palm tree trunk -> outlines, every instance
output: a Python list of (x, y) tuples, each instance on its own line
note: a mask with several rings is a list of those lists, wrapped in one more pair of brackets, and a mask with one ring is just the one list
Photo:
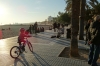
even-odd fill
[(79, 38), (80, 40), (84, 40), (84, 24), (85, 12), (85, 8), (86, 0), (81, 0), (80, 5), (81, 6), (80, 11), (80, 12), (79, 25)]
[(70, 54), (71, 56), (75, 57), (79, 56), (78, 49), (78, 40), (77, 35), (78, 37), (79, 24), (79, 20), (80, 6), (80, 0), (72, 0), (72, 17), (71, 26), (72, 24), (71, 28), (72, 26), (71, 31), (71, 41)]

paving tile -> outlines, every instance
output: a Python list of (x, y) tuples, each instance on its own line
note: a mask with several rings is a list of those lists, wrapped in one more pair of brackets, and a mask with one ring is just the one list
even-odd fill
[[(12, 46), (18, 46), (17, 40), (17, 36), (15, 37), (13, 37), (1, 40), (0, 41), (3, 44), (0, 47), (0, 66), (90, 66), (87, 63), (87, 61), (75, 59), (68, 58), (58, 57), (58, 56), (64, 48), (70, 46), (70, 39), (66, 39), (65, 37), (59, 38), (51, 38), (52, 35), (56, 35), (57, 33), (55, 32), (54, 34), (53, 30), (49, 31), (51, 30), (48, 30), (44, 32), (39, 33), (37, 36), (32, 35), (34, 36), (30, 38), (29, 39), (32, 44), (34, 53), (33, 51), (33, 53), (31, 52), (30, 51), (27, 45), (26, 44), (25, 50), (26, 48), (27, 53), (24, 53), (20, 55), (18, 59), (14, 60), (16, 59), (11, 58), (9, 53)], [(82, 41), (79, 41), (78, 46), (79, 44), (79, 48), (88, 49), (90, 48), (86, 45), (83, 44), (86, 42)]]

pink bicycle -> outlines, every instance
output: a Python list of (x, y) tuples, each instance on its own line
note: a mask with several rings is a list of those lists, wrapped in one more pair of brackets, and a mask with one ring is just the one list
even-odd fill
[[(18, 58), (19, 56), (22, 52), (22, 48), (18, 46), (13, 46), (10, 50), (10, 56), (13, 58)], [(30, 51), (33, 52), (33, 48), (31, 42), (27, 40), (29, 39), (25, 38), (26, 42), (24, 43), (28, 45)], [(21, 43), (22, 45), (23, 47), (23, 42)]]

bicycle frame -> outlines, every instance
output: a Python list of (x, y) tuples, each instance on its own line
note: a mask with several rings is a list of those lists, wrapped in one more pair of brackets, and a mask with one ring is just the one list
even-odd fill
[[(21, 54), (21, 50), (22, 48), (20, 46), (14, 46), (10, 49), (10, 55), (12, 58), (16, 58), (19, 57), (20, 54)], [(30, 41), (28, 41), (28, 39), (26, 37), (25, 40), (26, 40), (25, 45), (24, 44), (23, 42), (21, 42), (21, 45), (24, 45), (25, 46), (27, 44), (28, 46), (30, 51), (33, 52), (33, 47), (32, 47), (32, 44), (30, 43)], [(15, 53), (16, 54), (18, 55), (14, 57), (14, 55), (13, 54)], [(16, 50), (14, 51), (14, 53), (12, 51), (15, 48)], [(23, 44), (22, 43), (23, 43)]]
[[(33, 49), (32, 44), (31, 43), (27, 38), (26, 36), (25, 39), (25, 44), (22, 45), (26, 46), (27, 43), (28, 47), (32, 53)], [(32, 48), (31, 50), (30, 48)]]
[[(25, 44), (26, 47), (26, 44), (30, 43), (29, 42), (26, 36), (24, 40), (26, 41)], [(23, 43), (22, 42), (22, 44), (23, 44)]]

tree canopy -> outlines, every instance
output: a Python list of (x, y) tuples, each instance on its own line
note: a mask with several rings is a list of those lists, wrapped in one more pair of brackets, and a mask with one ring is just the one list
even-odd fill
[[(100, 16), (100, 2), (99, 4), (98, 0), (88, 0), (87, 2), (86, 0), (85, 9), (85, 21), (89, 20), (87, 19), (92, 19), (93, 16), (97, 14), (99, 14)], [(56, 22), (65, 23), (69, 24), (71, 21), (71, 15), (72, 11), (71, 13), (72, 5), (72, 0), (65, 0), (66, 3), (65, 12), (58, 12), (58, 13), (57, 17), (55, 17), (53, 18), (53, 22), (56, 21)]]
[(58, 20), (58, 22), (69, 23), (70, 23), (70, 18), (68, 14), (69, 13), (64, 12), (66, 13), (63, 13), (59, 14), (57, 18)]
[[(93, 16), (93, 15), (100, 14), (100, 4), (98, 0), (87, 0), (85, 6), (85, 12), (86, 10), (85, 15), (85, 20), (91, 19)], [(67, 12), (71, 15), (72, 4), (72, 0), (65, 0), (66, 4), (65, 11), (66, 9), (66, 13)]]

